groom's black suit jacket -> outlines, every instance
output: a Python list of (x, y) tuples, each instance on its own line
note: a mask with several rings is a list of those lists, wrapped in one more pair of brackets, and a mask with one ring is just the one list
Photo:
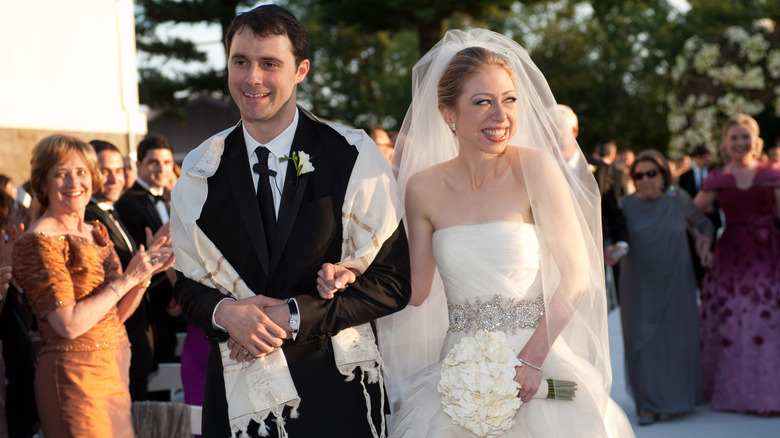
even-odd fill
[[(297, 177), (291, 161), (288, 168), (277, 221), (273, 252), (269, 255), (241, 126), (236, 127), (227, 137), (218, 170), (208, 180), (208, 195), (197, 222), (199, 227), (219, 249), (245, 282), (255, 293), (277, 298), (297, 297), (302, 321), (296, 341), (287, 340), (283, 348), (293, 380), (301, 398), (299, 419), (290, 419), (286, 410), (286, 428), (291, 437), (371, 437), (365, 413), (366, 402), (360, 385), (361, 375), (349, 382), (337, 371), (329, 338), (343, 329), (367, 322), (402, 309), (408, 302), (411, 293), (408, 248), (403, 226), (399, 227), (384, 244), (374, 262), (348, 289), (331, 300), (319, 299), (316, 289), (317, 273), (323, 262), (340, 261), (342, 241), (342, 206), (357, 152), (341, 135), (326, 125), (311, 119), (301, 110), (291, 151), (303, 151), (311, 156), (315, 171)], [(180, 274), (175, 293), (189, 321), (201, 328), (212, 341), (224, 341), (229, 335), (212, 327), (212, 316), (215, 306), (226, 296)], [(210, 353), (203, 411), (203, 437), (229, 437), (227, 406), (218, 345), (214, 342)], [(379, 428), (380, 402), (378, 385), (368, 385), (375, 425)], [(272, 436), (276, 433), (275, 423), (270, 423)]]

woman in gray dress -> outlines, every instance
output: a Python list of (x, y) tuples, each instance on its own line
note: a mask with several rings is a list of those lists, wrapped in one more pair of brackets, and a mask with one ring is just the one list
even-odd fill
[(621, 199), (628, 229), (630, 250), (623, 262), (620, 278), (621, 310), (627, 377), (640, 419), (639, 425), (653, 424), (662, 415), (680, 414), (692, 410), (701, 400), (701, 389), (696, 282), (686, 236), (686, 228), (696, 236), (697, 251), (704, 264), (712, 258), (709, 251), (713, 230), (711, 222), (696, 208), (687, 192), (670, 185), (672, 178), (667, 160), (657, 150), (645, 150), (638, 154), (631, 168), (631, 175), (636, 187), (636, 192)]

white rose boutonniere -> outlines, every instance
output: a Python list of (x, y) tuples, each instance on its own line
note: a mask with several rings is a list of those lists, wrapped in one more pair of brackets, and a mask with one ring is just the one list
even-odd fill
[(287, 161), (292, 160), (296, 171), (296, 176), (299, 177), (304, 174), (309, 173), (314, 171), (315, 169), (312, 163), (311, 157), (306, 153), (302, 151), (293, 151), (291, 156), (286, 155), (280, 158), (279, 157), (279, 162), (283, 162)]
[[(521, 366), (503, 331), (491, 332), (479, 329), (474, 336), (461, 339), (448, 353), (443, 362), (438, 388), (444, 412), (450, 416), (453, 423), (466, 429), (480, 437), (494, 437), (502, 434), (511, 428), (515, 421), (516, 414), (522, 403), (518, 397), (519, 385), (514, 379), (516, 366)], [(572, 401), (576, 388), (575, 382), (547, 379), (547, 387), (543, 383), (534, 398), (554, 398)]]
[(292, 197), (294, 198), (297, 191), (298, 183), (301, 176), (314, 171), (315, 169), (312, 163), (312, 160), (310, 155), (302, 151), (293, 151), (291, 155), (286, 155), (280, 158), (279, 157), (279, 162), (292, 161), (296, 172), (296, 177), (292, 193)]

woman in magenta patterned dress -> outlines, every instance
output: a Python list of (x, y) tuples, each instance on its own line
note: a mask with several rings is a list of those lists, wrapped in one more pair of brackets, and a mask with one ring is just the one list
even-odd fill
[(758, 163), (762, 145), (757, 122), (747, 114), (735, 114), (724, 125), (721, 153), (726, 163), (723, 168), (710, 172), (695, 200), (696, 205), (706, 212), (717, 197), (726, 219), (725, 230), (715, 247), (712, 265), (702, 282), (700, 314), (704, 395), (713, 409), (769, 415), (780, 413), (780, 380), (777, 373), (780, 367), (780, 234), (776, 222), (780, 197), (780, 168), (775, 163)]

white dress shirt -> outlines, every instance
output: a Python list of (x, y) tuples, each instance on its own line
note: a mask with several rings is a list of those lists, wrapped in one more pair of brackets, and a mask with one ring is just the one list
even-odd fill
[(299, 113), (296, 108), (295, 116), (291, 124), (280, 134), (275, 138), (266, 144), (261, 144), (250, 135), (244, 125), (242, 124), (243, 133), (251, 172), (255, 189), (256, 191), (260, 175), (251, 168), (258, 162), (258, 158), (255, 152), (258, 146), (266, 147), (269, 151), (268, 160), (268, 169), (276, 172), (276, 176), (268, 176), (272, 189), (274, 203), (276, 215), (278, 216), (288, 163), (279, 161), (280, 158), (290, 155), (295, 134), (299, 119)]
[(164, 192), (164, 188), (159, 190), (151, 187), (144, 181), (139, 178), (136, 181), (140, 186), (149, 191), (154, 196), (150, 196), (149, 197), (153, 204), (163, 224), (169, 222), (170, 218), (169, 213), (164, 201), (158, 199), (154, 197), (155, 196), (163, 196)]
[[(250, 135), (243, 124), (242, 125), (247, 154), (249, 158), (249, 166), (256, 192), (260, 175), (251, 168), (259, 161), (255, 151), (258, 146), (266, 147), (269, 151), (267, 167), (276, 172), (275, 176), (268, 176), (272, 189), (274, 203), (276, 215), (278, 216), (288, 163), (286, 162), (279, 162), (279, 158), (290, 155), (295, 134), (299, 119), (299, 111), (296, 109), (294, 118), (290, 125), (279, 135), (266, 144), (261, 144)], [(212, 316), (212, 323), (215, 328), (226, 331), (223, 327), (216, 322), (215, 315), (218, 307), (225, 300), (223, 299), (215, 307)], [(297, 308), (297, 301), (294, 297), (290, 301), (294, 301)], [(292, 339), (296, 338), (295, 332)]]

